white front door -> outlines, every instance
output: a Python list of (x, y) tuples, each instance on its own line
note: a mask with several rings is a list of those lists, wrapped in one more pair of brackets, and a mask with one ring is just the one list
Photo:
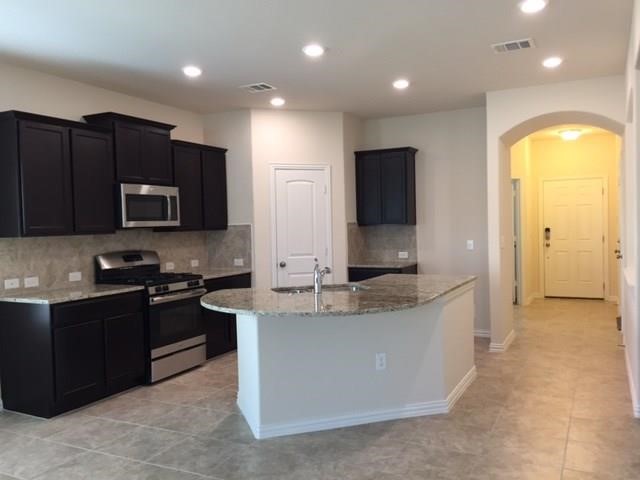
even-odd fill
[[(316, 261), (322, 267), (331, 266), (331, 256), (329, 174), (328, 167), (281, 167), (277, 166), (272, 168), (273, 176), (273, 199), (274, 223), (273, 227), (274, 257), (274, 282), (277, 287), (309, 285), (313, 284), (313, 271)], [(329, 284), (331, 279), (330, 275), (324, 280)]]
[(604, 298), (604, 192), (602, 179), (580, 179), (578, 180), (552, 180), (544, 181), (543, 232), (543, 245), (545, 264), (545, 297)]

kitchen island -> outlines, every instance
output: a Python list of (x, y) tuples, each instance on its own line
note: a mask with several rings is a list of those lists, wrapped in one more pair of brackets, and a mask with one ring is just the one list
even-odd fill
[(280, 291), (249, 289), (225, 290), (205, 295), (201, 301), (204, 308), (237, 315), (239, 392), (238, 404), (254, 435), (258, 439), (424, 415), (448, 413), (475, 377), (473, 328), (475, 276), (386, 275), (377, 278), (343, 286), (325, 286), (320, 297), (305, 289)]

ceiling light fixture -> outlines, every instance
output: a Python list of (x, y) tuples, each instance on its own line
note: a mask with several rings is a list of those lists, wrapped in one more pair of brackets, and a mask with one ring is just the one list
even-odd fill
[(403, 90), (409, 87), (410, 83), (407, 79), (398, 79), (393, 82), (393, 87), (399, 90)]
[(202, 74), (202, 70), (198, 67), (193, 65), (190, 65), (183, 67), (182, 71), (187, 77), (194, 78), (198, 77)]
[(545, 68), (552, 69), (559, 67), (563, 62), (563, 59), (559, 57), (555, 56), (545, 59), (542, 63), (542, 64)]
[(315, 58), (322, 56), (325, 52), (325, 48), (318, 44), (310, 44), (305, 46), (304, 46), (302, 50), (304, 54), (310, 57)]
[(566, 130), (563, 130), (558, 132), (561, 138), (565, 141), (574, 141), (578, 139), (583, 134), (582, 130), (578, 129), (570, 129)]
[(270, 102), (272, 106), (276, 107), (280, 107), (284, 105), (286, 102), (283, 98), (279, 97), (273, 97)]
[(547, 0), (523, 0), (519, 5), (522, 12), (528, 14), (532, 14), (537, 13), (543, 10), (547, 5)]

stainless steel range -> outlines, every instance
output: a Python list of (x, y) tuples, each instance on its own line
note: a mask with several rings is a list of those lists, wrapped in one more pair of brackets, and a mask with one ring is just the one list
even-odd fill
[(160, 259), (155, 251), (123, 251), (103, 254), (95, 257), (96, 283), (140, 285), (146, 286), (147, 308), (145, 333), (148, 354), (147, 361), (147, 381), (153, 383), (199, 365), (206, 361), (206, 340), (199, 298), (206, 293), (201, 275), (186, 273), (168, 273), (160, 271)]

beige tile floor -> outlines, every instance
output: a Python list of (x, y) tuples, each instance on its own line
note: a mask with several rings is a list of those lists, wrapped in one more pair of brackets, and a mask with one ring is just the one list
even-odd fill
[(235, 407), (236, 359), (233, 354), (214, 360), (202, 368), (156, 386), (140, 388), (61, 417), (47, 421), (0, 410), (0, 479), (137, 479), (156, 480), (212, 478), (226, 480), (253, 479), (313, 480), (342, 479), (392, 480), (445, 479), (640, 479), (640, 423), (632, 418), (622, 348), (617, 346), (614, 305), (591, 301), (547, 300), (516, 310), (518, 338), (506, 354), (489, 354), (487, 340), (476, 340), (476, 360), (479, 376), (450, 415), (412, 419), (255, 442)]

